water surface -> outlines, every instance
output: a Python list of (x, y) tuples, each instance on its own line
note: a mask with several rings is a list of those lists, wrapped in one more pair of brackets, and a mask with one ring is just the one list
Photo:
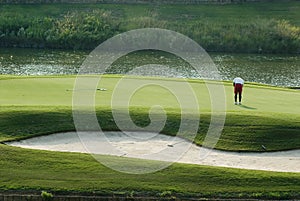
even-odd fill
[[(282, 55), (242, 54), (213, 53), (209, 53), (217, 68), (223, 80), (231, 80), (238, 75), (249, 82), (255, 82), (277, 86), (296, 87), (300, 87), (300, 55)], [(0, 51), (0, 74), (25, 75), (54, 75), (77, 74), (82, 63), (90, 53), (86, 51), (45, 50), (35, 49), (3, 48)], [(148, 66), (147, 75), (169, 77), (196, 78), (216, 79), (213, 74), (204, 76), (200, 75), (187, 63), (182, 59), (174, 55), (165, 52), (153, 51), (140, 51), (126, 55), (115, 61), (107, 73), (121, 74), (133, 70), (136, 75), (145, 73), (134, 69), (139, 66)], [(169, 69), (161, 68), (166, 65)]]

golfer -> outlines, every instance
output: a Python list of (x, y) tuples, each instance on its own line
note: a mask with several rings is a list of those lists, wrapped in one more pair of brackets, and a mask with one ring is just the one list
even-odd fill
[[(238, 77), (236, 77), (236, 79), (235, 77), (233, 81), (234, 91), (234, 95), (235, 105), (239, 104), (240, 105), (241, 105), (242, 95), (242, 91), (244, 83), (244, 80), (242, 78)], [(239, 102), (237, 102), (237, 97), (239, 94)]]

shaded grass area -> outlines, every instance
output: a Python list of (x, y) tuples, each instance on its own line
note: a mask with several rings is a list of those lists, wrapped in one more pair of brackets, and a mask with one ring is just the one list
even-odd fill
[[(95, 161), (90, 155), (73, 153), (61, 153), (23, 149), (0, 145), (0, 188), (2, 191), (13, 190), (23, 191), (34, 190), (47, 190), (58, 194), (75, 192), (81, 194), (87, 193), (100, 195), (143, 196), (169, 197), (220, 198), (255, 198), (286, 199), (299, 198), (299, 188), (300, 176), (296, 173), (282, 173), (259, 171), (253, 171), (225, 168), (219, 168), (194, 165), (174, 164), (163, 170), (149, 174), (134, 175), (117, 172), (110, 169)], [(137, 159), (126, 159), (128, 164), (136, 164)], [(146, 161), (149, 165), (156, 162)]]
[(267, 53), (299, 53), (300, 34), (299, 21), (300, 6), (298, 1), (290, 1), (286, 2), (277, 1), (273, 2), (263, 2), (220, 5), (159, 5), (155, 4), (135, 5), (101, 4), (78, 4), (24, 5), (0, 5), (0, 45), (10, 47), (14, 46), (23, 47), (78, 49), (92, 49), (105, 40), (119, 33), (134, 29), (150, 27), (169, 29), (185, 34), (197, 42), (207, 50), (212, 51)]
[(54, 133), (57, 132), (67, 131), (74, 130), (73, 120), (71, 115), (71, 111), (64, 108), (39, 108), (37, 107), (24, 109), (24, 107), (9, 107), (7, 108), (1, 107), (0, 112), (0, 129), (1, 127), (0, 136), (0, 141), (6, 140), (10, 140), (26, 138), (31, 136), (35, 136)]
[[(220, 149), (228, 150), (228, 146), (233, 150), (241, 150), (245, 151), (254, 150), (262, 150), (262, 144), (266, 147), (268, 151), (274, 150), (285, 149), (282, 145), (287, 143), (294, 149), (300, 149), (300, 126), (299, 121), (295, 121), (293, 118), (289, 118), (290, 114), (274, 113), (269, 113), (262, 115), (259, 113), (254, 113), (250, 115), (246, 113), (242, 114), (227, 113), (226, 121), (224, 131), (223, 129), (222, 135), (216, 147)], [(248, 147), (245, 149), (243, 148)]]
[[(246, 114), (227, 113), (225, 125), (220, 138), (215, 148), (218, 149), (234, 151), (265, 151), (262, 147), (263, 144), (269, 151), (295, 149), (300, 149), (300, 123), (290, 119), (288, 114), (280, 114), (273, 113), (263, 116), (259, 113), (252, 115)], [(0, 114), (0, 129), (1, 127), (0, 138), (1, 141), (16, 140), (34, 136), (66, 131), (75, 130), (73, 121), (71, 108), (65, 107), (2, 107)], [(180, 136), (192, 141), (200, 146), (206, 137), (211, 117), (209, 113), (202, 113), (199, 125), (198, 133), (194, 140), (194, 136), (186, 130), (182, 133), (177, 134), (181, 123), (181, 115), (173, 110), (169, 110), (167, 120), (162, 132), (167, 135)], [(111, 131), (120, 130), (116, 124), (110, 108), (97, 108), (97, 115), (99, 124), (103, 130)], [(150, 119), (148, 114), (149, 108), (133, 108), (130, 110), (132, 120), (137, 126), (144, 127), (150, 124)], [(125, 118), (123, 123), (128, 125), (127, 130), (133, 130), (130, 120)], [(87, 123), (86, 130), (93, 130), (94, 126)], [(121, 115), (127, 113), (121, 109), (116, 111)], [(193, 121), (194, 116), (191, 113), (189, 121)], [(159, 118), (155, 118), (155, 121), (159, 121)]]

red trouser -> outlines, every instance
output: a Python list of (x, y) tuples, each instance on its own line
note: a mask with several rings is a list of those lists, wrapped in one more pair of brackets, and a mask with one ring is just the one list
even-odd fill
[(234, 88), (234, 92), (235, 94), (240, 93), (241, 95), (243, 86), (242, 84), (235, 84)]
[(235, 102), (237, 102), (237, 95), (239, 95), (239, 102), (241, 102), (242, 96), (242, 91), (243, 85), (241, 84), (235, 84), (234, 87), (235, 98)]

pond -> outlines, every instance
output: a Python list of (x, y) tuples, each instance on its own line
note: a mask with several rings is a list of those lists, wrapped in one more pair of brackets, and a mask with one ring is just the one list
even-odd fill
[[(267, 84), (275, 86), (296, 87), (300, 87), (300, 55), (282, 55), (242, 54), (219, 53), (209, 53), (217, 68), (223, 80), (231, 80), (237, 76), (243, 77), (246, 81)], [(76, 51), (54, 50), (7, 48), (2, 48), (0, 51), (0, 74), (25, 75), (54, 75), (77, 74), (82, 63), (90, 53), (87, 51)], [(124, 56), (117, 60), (106, 73), (116, 73), (121, 74), (134, 69), (139, 66), (148, 65), (148, 75), (170, 77), (179, 77), (202, 78), (195, 74), (195, 70), (187, 63), (174, 55), (165, 52), (155, 51), (141, 51), (134, 52)], [(170, 69), (161, 68), (157, 70), (162, 65), (170, 67)], [(135, 74), (141, 74), (143, 73), (135, 71)], [(207, 79), (215, 79), (208, 76)]]

